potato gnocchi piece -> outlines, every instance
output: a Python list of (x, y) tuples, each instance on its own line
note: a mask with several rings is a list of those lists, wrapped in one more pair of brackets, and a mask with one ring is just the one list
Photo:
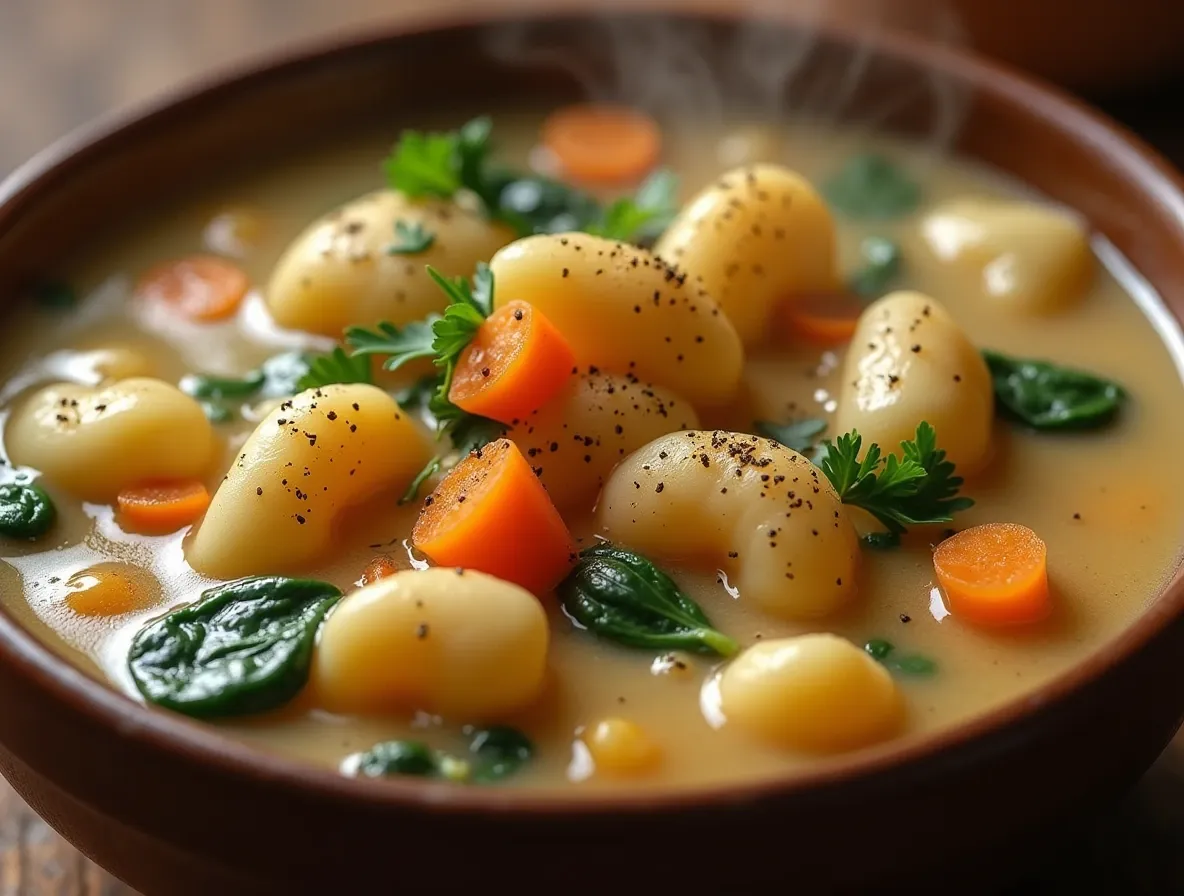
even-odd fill
[(698, 429), (700, 420), (692, 406), (668, 390), (639, 382), (635, 377), (590, 371), (573, 378), (566, 390), (507, 434), (517, 444), (539, 476), (559, 510), (590, 509), (612, 468), (626, 456), (661, 435), (681, 429)]
[(754, 644), (725, 668), (719, 680), (720, 709), (728, 725), (734, 724), (751, 735), (778, 746), (812, 752), (835, 752), (869, 745), (894, 734), (902, 718), (902, 702), (889, 672), (855, 644), (833, 634), (817, 633)]
[(1094, 274), (1094, 261), (1085, 227), (1079, 218), (1069, 212), (1024, 201), (992, 199), (958, 199), (934, 209), (921, 222), (921, 236), (934, 261), (959, 275), (967, 289), (976, 290), (981, 297), (1018, 311), (1037, 314), (1059, 311), (1072, 307), (1083, 299)]
[(783, 167), (765, 164), (730, 170), (690, 201), (656, 244), (654, 253), (687, 272), (711, 294), (731, 320), (746, 345), (764, 341), (776, 305), (796, 294), (833, 291), (839, 284), (834, 223), (826, 205), (807, 180)]
[(345, 512), (371, 497), (405, 488), (429, 458), (427, 438), (386, 392), (367, 384), (329, 386), (302, 392), (273, 410), (251, 434), (218, 490), (186, 553), (192, 567), (203, 574), (224, 579), (256, 574), (297, 571), (319, 561), (332, 549), (335, 524)]
[(171, 384), (148, 378), (130, 378), (101, 388), (66, 383), (49, 386), (35, 393), (17, 409), (7, 426), (5, 440), (12, 462), (38, 468), (50, 482), (86, 500), (108, 501), (125, 488), (150, 481), (201, 477), (206, 474), (215, 454), (215, 435), (200, 405)]
[(499, 306), (518, 298), (538, 308), (567, 338), (579, 365), (593, 365), (615, 373), (630, 374), (673, 390), (697, 406), (725, 403), (738, 388), (744, 359), (743, 348), (730, 320), (719, 309), (710, 294), (646, 250), (583, 233), (529, 236), (501, 249), (490, 261), (496, 284), (495, 303)]
[(864, 438), (865, 446), (875, 441), (883, 451), (899, 453), (899, 442), (913, 438), (918, 424), (927, 420), (938, 433), (939, 444), (964, 475), (981, 470), (990, 459), (994, 395), (990, 373), (979, 351), (940, 303), (921, 293), (898, 290), (871, 304), (862, 314), (845, 361), (842, 389), (833, 432), (841, 433), (856, 429)]
[(746, 434), (720, 431), (690, 431), (663, 436), (626, 458), (609, 477), (600, 504), (600, 522), (605, 536), (653, 559), (723, 570), (738, 588), (741, 600), (751, 601), (773, 615), (791, 619), (815, 618), (831, 613), (849, 601), (855, 592), (859, 550), (855, 531), (829, 481), (806, 458), (772, 440)]
[(399, 571), (346, 596), (325, 621), (314, 660), (310, 683), (314, 700), (329, 711), (344, 713), (375, 713), (422, 710), (467, 723), (490, 721), (532, 703), (543, 687), (549, 636), (545, 612), (536, 597), (520, 587), (474, 570), (434, 569)]
[[(395, 191), (384, 190), (367, 194), (314, 222), (287, 249), (274, 268), (267, 291), (267, 303), (276, 322), (285, 327), (339, 338), (345, 327), (387, 320), (399, 325), (442, 310), (448, 299), (424, 272), (429, 263), (447, 276), (470, 276), (477, 262), (488, 259), (497, 249), (514, 239), (512, 231), (452, 202), (440, 199), (411, 199)], [(426, 250), (410, 254), (389, 254), (388, 247), (398, 242), (394, 223), (418, 224), (435, 238)]]

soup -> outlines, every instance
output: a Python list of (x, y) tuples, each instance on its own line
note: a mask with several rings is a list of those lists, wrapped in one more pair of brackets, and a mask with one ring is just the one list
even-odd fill
[(592, 792), (614, 787), (675, 788), (791, 774), (841, 754), (937, 731), (1023, 695), (1074, 665), (1124, 628), (1157, 596), (1179, 562), (1182, 475), (1160, 455), (1184, 435), (1180, 373), (1150, 288), (1073, 214), (990, 172), (957, 160), (934, 161), (908, 145), (813, 128), (740, 125), (675, 134), (626, 109), (578, 108), (497, 117), (495, 164), (485, 118), (453, 131), (381, 134), (231, 181), (132, 233), (104, 241), (9, 319), (1, 336), (0, 591), (5, 607), (69, 661), (137, 700), (207, 721), (229, 737), (358, 776), (418, 775), (477, 785)]

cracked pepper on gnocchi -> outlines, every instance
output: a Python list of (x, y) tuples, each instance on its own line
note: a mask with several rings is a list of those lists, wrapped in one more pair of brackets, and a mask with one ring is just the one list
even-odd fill
[[(827, 758), (933, 732), (1025, 694), (1117, 634), (1177, 568), (1181, 474), (1161, 463), (1156, 447), (1184, 441), (1180, 378), (1168, 344), (1126, 289), (1137, 277), (1084, 220), (974, 166), (916, 156), (908, 146), (797, 127), (732, 126), (666, 133), (649, 118), (576, 106), (497, 130), (482, 116), (451, 131), (404, 131), (377, 172), (355, 145), (314, 160), (333, 177), (307, 178), (308, 162), (228, 183), (153, 230), (97, 246), (78, 266), (37, 283), (0, 337), (0, 588), (4, 607), (80, 668), (156, 709), (206, 720), (230, 737), (367, 778), (419, 776), (455, 785), (576, 789), (682, 787), (792, 774)], [(619, 129), (593, 159), (573, 137), (606, 122)], [(545, 176), (522, 163), (539, 140), (552, 150)]]

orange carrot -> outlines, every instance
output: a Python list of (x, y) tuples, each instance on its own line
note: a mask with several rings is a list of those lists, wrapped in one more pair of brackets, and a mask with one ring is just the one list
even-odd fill
[(541, 143), (553, 156), (563, 176), (576, 181), (603, 184), (630, 182), (641, 178), (656, 164), (661, 150), (661, 133), (656, 121), (642, 113), (622, 106), (590, 104), (566, 106), (549, 115), (542, 126)]
[(1029, 623), (1045, 617), (1051, 608), (1047, 570), (1046, 545), (1031, 529), (1016, 523), (989, 523), (962, 531), (941, 542), (935, 550), (933, 560), (937, 579), (953, 615), (974, 623), (993, 626)]
[(160, 265), (147, 272), (136, 287), (136, 295), (145, 300), (160, 301), (176, 307), (182, 314), (196, 321), (208, 322), (225, 319), (233, 315), (248, 291), (249, 279), (244, 271), (229, 261), (212, 256), (193, 256)]
[(383, 556), (377, 556), (368, 564), (363, 572), (360, 583), (362, 587), (372, 584), (399, 571), (398, 567), (390, 558)]
[(449, 400), (467, 412), (509, 424), (515, 423), (540, 408), (563, 387), (573, 370), (574, 356), (563, 336), (541, 312), (523, 301), (512, 301), (498, 309), (485, 321), (459, 358), (449, 392)]
[(865, 305), (857, 296), (839, 292), (806, 295), (793, 298), (784, 306), (784, 315), (792, 334), (816, 344), (833, 345), (850, 341), (854, 334)]
[(546, 491), (515, 443), (501, 438), (472, 453), (452, 470), (425, 501), (412, 533), (413, 546), (439, 565), (478, 570), (521, 586), (539, 595), (551, 589), (563, 578), (576, 557), (576, 545)]
[(165, 534), (177, 531), (195, 521), (204, 513), (210, 502), (210, 495), (202, 483), (196, 480), (150, 484), (124, 490), (116, 497), (120, 524), (125, 530), (148, 534)]

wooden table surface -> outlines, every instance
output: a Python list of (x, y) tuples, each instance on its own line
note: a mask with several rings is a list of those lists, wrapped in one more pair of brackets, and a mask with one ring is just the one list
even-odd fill
[[(480, 0), (61, 0), (0, 0), (0, 176), (50, 141), (101, 112), (154, 95), (206, 69), (333, 30), (357, 30), (404, 15), (448, 5), (467, 6)], [(1080, 837), (1050, 857), (1047, 866), (1019, 890), (1025, 893), (1163, 894), (1184, 892), (1184, 738), (1179, 738), (1131, 793)], [(133, 892), (80, 855), (41, 820), (0, 779), (0, 896), (134, 896)], [(1184, 123), (1172, 118), (1184, 85), (1177, 84), (1103, 103), (1109, 111), (1135, 128), (1179, 163), (1184, 165)]]

